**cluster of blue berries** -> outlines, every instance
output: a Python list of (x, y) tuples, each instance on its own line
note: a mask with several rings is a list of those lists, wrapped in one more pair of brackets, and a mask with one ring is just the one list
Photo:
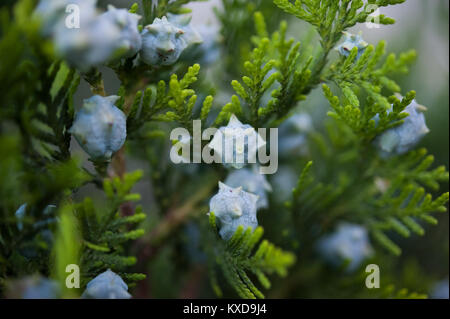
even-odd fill
[(271, 191), (271, 187), (264, 175), (260, 174), (255, 165), (252, 169), (244, 168), (249, 161), (249, 154), (256, 154), (257, 150), (265, 145), (265, 141), (262, 138), (251, 125), (241, 123), (233, 113), (227, 125), (220, 127), (209, 144), (210, 148), (221, 157), (223, 165), (228, 168), (235, 168), (226, 178), (225, 183), (219, 182), (219, 192), (210, 199), (210, 212), (214, 213), (218, 220), (219, 234), (225, 240), (229, 240), (233, 235), (239, 226), (255, 229), (258, 225), (257, 216), (257, 210), (263, 208), (268, 208), (268, 203), (267, 192)]
[[(141, 61), (151, 65), (170, 65), (176, 62), (183, 50), (187, 48), (190, 44), (203, 42), (200, 36), (190, 25), (190, 15), (168, 15), (168, 17), (157, 18), (141, 32), (138, 23), (141, 17), (124, 9), (117, 9), (110, 5), (105, 13), (99, 14), (96, 5), (97, 0), (41, 0), (36, 9), (35, 14), (40, 20), (42, 25), (42, 35), (52, 37), (57, 53), (71, 65), (84, 72), (94, 67), (116, 61), (125, 58), (130, 58), (140, 53)], [(71, 6), (75, 6), (79, 9), (73, 15), (79, 14), (79, 18), (70, 21), (71, 16), (65, 11)]]
[[(93, 67), (132, 57), (139, 56), (141, 61), (147, 64), (156, 66), (173, 64), (177, 61), (181, 54), (190, 44), (202, 42), (201, 36), (190, 26), (190, 15), (178, 15), (170, 14), (166, 17), (156, 18), (153, 23), (144, 27), (141, 33), (138, 23), (141, 17), (124, 9), (117, 9), (110, 5), (107, 11), (100, 14), (96, 7), (97, 0), (41, 0), (35, 10), (35, 15), (41, 22), (41, 29), (43, 36), (52, 37), (57, 53), (71, 65), (83, 72), (87, 72)], [(117, 96), (102, 97), (96, 95), (84, 101), (83, 106), (77, 111), (73, 125), (70, 130), (80, 145), (90, 156), (92, 160), (109, 160), (113, 154), (121, 148), (126, 138), (126, 115), (114, 105), (118, 98)], [(75, 6), (79, 10), (71, 14), (79, 14), (78, 25), (74, 21), (70, 21), (69, 9)]]
[[(85, 299), (129, 299), (132, 297), (128, 292), (128, 287), (121, 277), (109, 269), (94, 278), (87, 284), (86, 288), (81, 297)], [(20, 296), (16, 296), (25, 299), (56, 299), (61, 297), (61, 289), (57, 281), (43, 277), (39, 275), (32, 276), (26, 277), (14, 283), (16, 287), (20, 288)]]

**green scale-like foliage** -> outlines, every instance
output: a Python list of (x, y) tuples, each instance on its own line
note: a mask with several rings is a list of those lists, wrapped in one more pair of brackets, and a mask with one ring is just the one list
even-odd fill
[[(264, 298), (264, 294), (257, 288), (249, 276), (250, 273), (257, 278), (259, 282), (265, 289), (269, 289), (271, 285), (270, 281), (266, 275), (275, 273), (284, 278), (287, 274), (287, 268), (291, 266), (295, 261), (295, 257), (292, 253), (283, 251), (266, 240), (264, 240), (258, 245), (263, 235), (263, 231), (262, 227), (258, 227), (253, 231), (250, 227), (244, 230), (244, 226), (239, 226), (233, 236), (225, 244), (219, 237), (217, 230), (215, 215), (211, 212), (209, 218), (210, 225), (216, 236), (216, 245), (213, 249), (212, 256), (220, 267), (228, 283), (233, 287), (240, 297), (253, 299), (256, 298)], [(213, 271), (213, 276), (211, 279), (214, 288), (217, 294), (221, 296), (221, 292)]]
[(87, 281), (91, 279), (101, 272), (109, 268), (120, 274), (125, 274), (124, 280), (131, 282), (142, 280), (146, 276), (143, 274), (131, 273), (127, 273), (126, 269), (136, 263), (136, 257), (124, 255), (124, 249), (127, 242), (138, 238), (144, 235), (144, 229), (132, 229), (138, 224), (145, 220), (146, 216), (142, 211), (142, 206), (137, 206), (133, 215), (125, 216), (121, 213), (121, 205), (133, 201), (140, 200), (140, 194), (130, 193), (131, 188), (142, 176), (142, 171), (137, 171), (133, 173), (126, 174), (122, 180), (116, 177), (104, 181), (103, 188), (107, 197), (107, 210), (104, 214), (99, 214), (90, 198), (85, 198), (83, 202), (75, 205), (74, 212), (80, 224), (83, 247), (82, 261), (83, 277)]

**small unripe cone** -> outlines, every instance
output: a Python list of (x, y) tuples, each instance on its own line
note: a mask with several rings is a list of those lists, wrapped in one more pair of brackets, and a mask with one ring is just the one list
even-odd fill
[(122, 147), (126, 138), (126, 117), (124, 113), (114, 105), (119, 97), (117, 96), (102, 97), (97, 95), (85, 100), (81, 109), (76, 113), (74, 123), (70, 130), (82, 148), (90, 155), (92, 160), (106, 160), (110, 159), (112, 155)]
[(108, 270), (100, 274), (89, 282), (86, 287), (86, 289), (82, 295), (82, 298), (105, 299), (128, 299), (132, 297), (128, 292), (128, 287), (121, 277), (109, 269)]
[(235, 232), (239, 226), (243, 226), (245, 230), (248, 226), (254, 229), (258, 226), (256, 206), (258, 196), (242, 190), (242, 187), (232, 188), (219, 181), (219, 192), (211, 198), (209, 206), (210, 210), (218, 218), (219, 234), (225, 240), (229, 240)]
[(366, 229), (359, 225), (347, 223), (344, 222), (338, 225), (337, 229), (335, 232), (320, 239), (317, 245), (318, 251), (319, 253), (326, 261), (335, 266), (340, 266), (347, 261), (347, 271), (353, 271), (357, 269), (365, 259), (369, 257), (373, 254), (373, 250), (369, 242), (368, 234)]

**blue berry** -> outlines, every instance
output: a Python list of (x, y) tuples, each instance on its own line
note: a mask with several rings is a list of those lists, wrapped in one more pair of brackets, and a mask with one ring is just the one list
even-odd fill
[(121, 277), (109, 269), (108, 270), (100, 274), (93, 279), (87, 284), (86, 289), (82, 294), (82, 298), (95, 299), (129, 299), (132, 297), (128, 292), (128, 287)]
[(224, 240), (229, 240), (233, 235), (239, 226), (242, 225), (245, 229), (249, 227), (254, 229), (258, 226), (256, 205), (259, 196), (243, 191), (241, 187), (233, 188), (219, 182), (219, 192), (211, 198), (209, 205), (210, 211), (214, 213), (218, 221), (219, 233)]
[(344, 34), (344, 42), (340, 44), (337, 48), (340, 54), (346, 57), (349, 56), (350, 53), (354, 47), (357, 47), (358, 51), (356, 58), (358, 60), (363, 53), (368, 45), (368, 43), (362, 39), (361, 34), (354, 35), (347, 32), (343, 32)]
[(106, 160), (110, 159), (112, 155), (122, 147), (126, 138), (126, 115), (118, 108), (114, 104), (119, 97), (115, 96), (104, 97), (96, 95), (85, 100), (81, 109), (76, 113), (74, 123), (70, 130), (82, 148), (90, 155), (92, 159)]
[(142, 36), (142, 43), (141, 58), (146, 64), (153, 65), (171, 65), (177, 61), (183, 51), (191, 44), (201, 42), (201, 38), (189, 24), (190, 19), (173, 15), (168, 19), (165, 17), (155, 19), (152, 24), (146, 26), (141, 34)]
[(217, 130), (208, 146), (221, 158), (223, 165), (227, 167), (230, 166), (239, 169), (245, 166), (250, 160), (250, 156), (253, 155), (256, 162), (256, 155), (259, 148), (264, 146), (266, 143), (251, 125), (241, 123), (234, 114), (232, 114), (228, 123), (227, 126), (222, 126)]
[(203, 42), (201, 35), (197, 31), (197, 30), (192, 27), (191, 23), (192, 16), (188, 14), (174, 14), (168, 13), (167, 18), (170, 23), (184, 31), (183, 37), (187, 45), (198, 44)]
[(131, 57), (138, 53), (142, 46), (142, 41), (140, 33), (138, 29), (138, 22), (141, 17), (139, 15), (130, 13), (125, 9), (116, 9), (114, 6), (110, 5), (108, 7), (108, 11), (102, 14), (98, 19), (107, 19), (114, 24), (120, 29), (120, 40), (117, 44), (117, 48), (123, 51), (123, 54), (119, 54), (120, 58), (124, 57), (126, 58)]
[(63, 19), (55, 29), (53, 39), (56, 51), (61, 56), (72, 66), (83, 72), (87, 72), (90, 68), (102, 65), (110, 61), (121, 57), (126, 50), (123, 39), (123, 33), (119, 25), (106, 15), (94, 16), (87, 14), (84, 10), (80, 10), (81, 18), (80, 28), (68, 28), (64, 25), (65, 21)]
[(237, 170), (232, 171), (227, 177), (224, 184), (234, 187), (242, 187), (244, 191), (257, 195), (259, 197), (257, 203), (257, 209), (264, 208), (268, 208), (268, 199), (267, 192), (272, 190), (271, 186), (266, 179), (265, 175), (261, 174), (256, 170), (254, 165), (253, 170), (245, 168)]
[(348, 262), (346, 270), (349, 271), (353, 271), (357, 269), (365, 259), (371, 256), (373, 252), (369, 240), (368, 234), (366, 229), (359, 225), (347, 223), (340, 223), (335, 232), (320, 239), (317, 245), (319, 254), (329, 263), (335, 266), (341, 266)]
[[(402, 111), (409, 114), (404, 120), (402, 124), (387, 130), (375, 139), (375, 144), (379, 151), (382, 157), (388, 157), (392, 155), (399, 154), (397, 155), (403, 154), (414, 148), (417, 143), (429, 132), (429, 130), (425, 122), (425, 115), (421, 112), (427, 109), (424, 106), (420, 105), (414, 100)], [(392, 112), (392, 107), (388, 112), (388, 113)], [(375, 119), (375, 122), (378, 118), (378, 114)]]

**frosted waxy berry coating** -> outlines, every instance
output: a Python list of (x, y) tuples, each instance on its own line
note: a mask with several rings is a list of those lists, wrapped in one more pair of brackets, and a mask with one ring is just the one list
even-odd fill
[(153, 65), (171, 65), (177, 61), (183, 51), (191, 44), (201, 42), (201, 38), (195, 30), (189, 25), (190, 18), (188, 15), (187, 17), (175, 15), (170, 15), (169, 18), (165, 17), (155, 19), (152, 24), (146, 26), (141, 34), (142, 38), (142, 47), (140, 57), (146, 64)]
[(219, 231), (220, 236), (225, 240), (229, 240), (233, 235), (239, 226), (242, 225), (246, 229), (250, 226), (253, 230), (258, 226), (256, 204), (259, 196), (243, 191), (242, 187), (234, 188), (230, 187), (219, 181), (219, 192), (211, 198), (209, 206), (210, 206), (210, 211), (214, 213), (218, 221)]
[[(404, 123), (387, 130), (375, 139), (375, 144), (379, 151), (382, 157), (388, 157), (392, 155), (399, 155), (407, 152), (416, 146), (419, 142), (429, 131), (425, 121), (425, 117), (422, 112), (427, 109), (424, 106), (420, 105), (414, 100), (402, 111), (409, 114), (407, 117), (403, 119)], [(378, 118), (378, 114), (374, 119), (377, 123)], [(392, 107), (388, 112), (388, 113), (392, 112)]]
[(117, 44), (117, 48), (123, 52), (123, 54), (119, 54), (120, 57), (124, 57), (126, 58), (131, 57), (138, 53), (142, 46), (142, 39), (140, 33), (138, 29), (138, 21), (142, 18), (139, 15), (131, 13), (125, 9), (118, 9), (111, 5), (108, 6), (108, 11), (102, 14), (99, 18), (107, 19), (114, 24), (120, 29), (120, 40)]
[(264, 175), (259, 173), (258, 170), (253, 167), (253, 169), (242, 168), (242, 169), (232, 171), (227, 177), (224, 184), (234, 187), (242, 187), (244, 191), (260, 196), (257, 201), (257, 209), (266, 208), (268, 207), (268, 199), (267, 192), (273, 191), (271, 186)]
[(132, 297), (128, 292), (128, 287), (121, 277), (109, 269), (108, 270), (100, 274), (93, 279), (87, 284), (86, 289), (82, 295), (82, 298), (103, 299), (129, 299)]
[[(72, 66), (86, 73), (90, 68), (102, 65), (117, 59), (134, 56), (140, 50), (142, 42), (138, 26), (139, 15), (130, 13), (124, 9), (117, 9), (112, 6), (108, 6), (108, 11), (99, 16), (96, 7), (96, 0), (55, 0), (49, 1), (41, 0), (34, 14), (42, 21), (42, 33), (46, 36), (52, 36), (56, 52)], [(79, 21), (74, 17), (79, 15)], [(79, 25), (74, 24), (78, 21)]]
[(178, 28), (182, 29), (184, 33), (183, 38), (186, 42), (187, 45), (203, 43), (203, 40), (199, 32), (192, 26), (190, 22), (191, 22), (192, 16), (188, 14), (174, 14), (168, 13), (167, 16), (168, 21)]
[(81, 109), (76, 113), (74, 123), (70, 130), (81, 147), (90, 155), (92, 159), (99, 159), (106, 160), (110, 159), (112, 155), (122, 147), (126, 138), (126, 115), (118, 108), (113, 104), (120, 98), (117, 96), (104, 97), (96, 95), (85, 100)]
[[(236, 116), (232, 114), (228, 123), (227, 126), (222, 126), (217, 130), (208, 146), (209, 148), (213, 149), (217, 156), (219, 156), (223, 165), (227, 167), (231, 166), (231, 167), (239, 169), (243, 167), (250, 162), (255, 163), (258, 149), (266, 145), (266, 143), (253, 127), (248, 124), (241, 123)], [(252, 156), (254, 160), (250, 160)]]
[(347, 32), (343, 32), (344, 34), (344, 40), (337, 48), (338, 52), (342, 55), (348, 57), (354, 47), (357, 47), (358, 52), (356, 58), (356, 60), (360, 58), (360, 57), (363, 53), (368, 45), (368, 43), (362, 39), (362, 38), (361, 34), (351, 34)]
[(102, 65), (120, 56), (124, 50), (120, 47), (122, 36), (121, 28), (109, 19), (101, 16), (97, 16), (87, 21), (81, 21), (80, 28), (68, 28), (63, 25), (58, 25), (53, 38), (56, 51), (62, 57), (72, 66), (83, 72), (87, 72), (90, 68)]

